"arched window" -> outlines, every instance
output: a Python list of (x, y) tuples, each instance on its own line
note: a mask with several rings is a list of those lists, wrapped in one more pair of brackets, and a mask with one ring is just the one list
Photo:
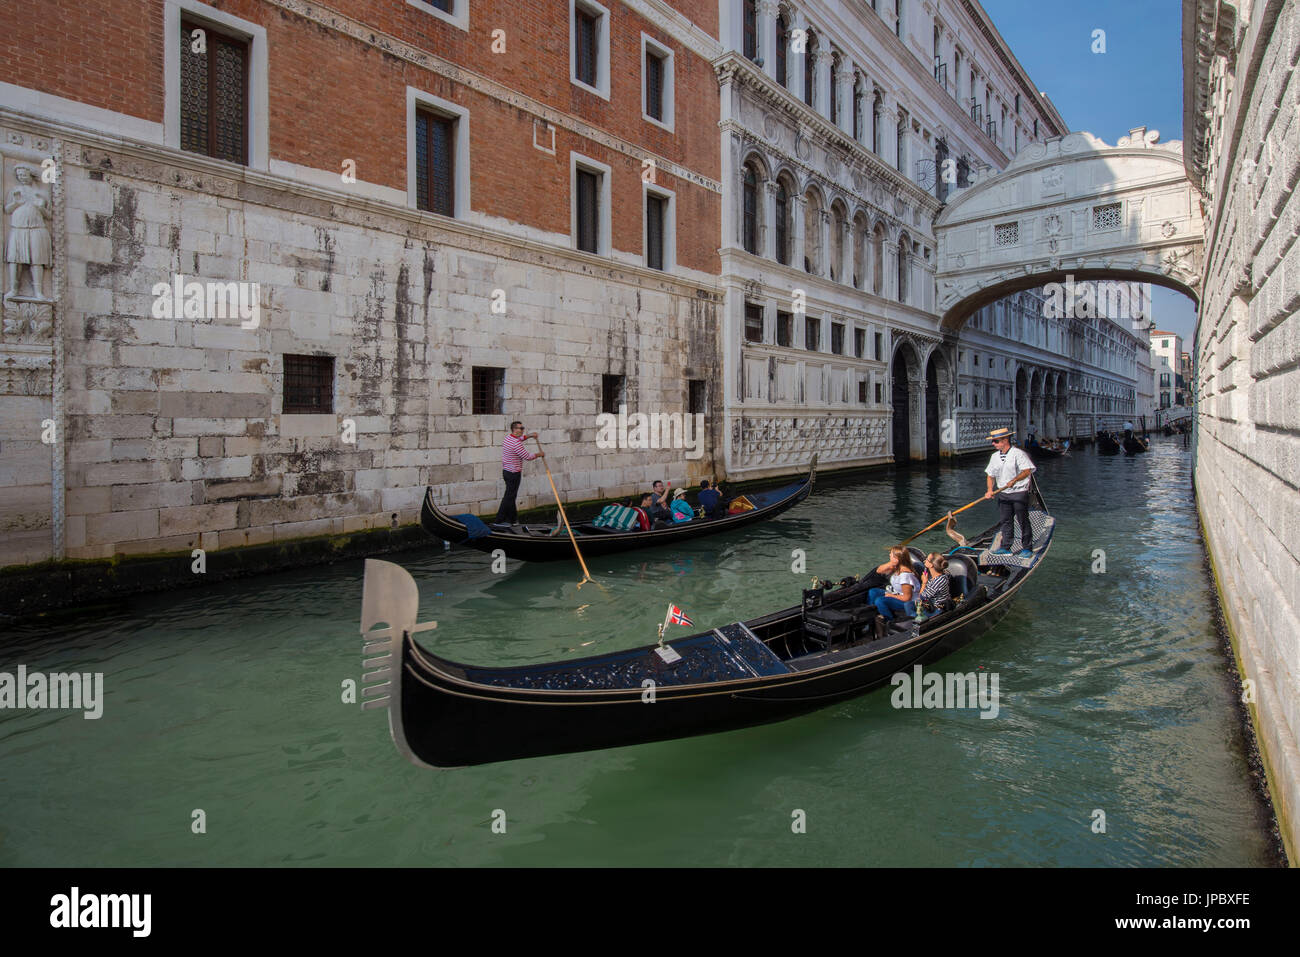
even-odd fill
[(788, 63), (789, 33), (788, 21), (784, 13), (777, 17), (776, 34), (776, 80), (783, 87), (788, 88)]
[(898, 301), (906, 304), (908, 295), (908, 278), (911, 241), (907, 234), (900, 234), (898, 254)]
[(776, 258), (782, 265), (790, 265), (789, 239), (790, 235), (789, 222), (789, 194), (784, 181), (778, 181), (775, 200)]
[(743, 206), (742, 243), (746, 251), (752, 254), (758, 254), (758, 178), (752, 164), (747, 163), (744, 168), (743, 185)]
[(815, 108), (815, 64), (818, 47), (818, 41), (814, 32), (810, 28), (807, 32), (804, 55), (804, 100), (807, 105)]
[(884, 240), (885, 236), (884, 226), (878, 223), (873, 234), (873, 274), (872, 291), (878, 295), (883, 293)]
[(757, 59), (758, 55), (757, 49), (758, 45), (757, 38), (757, 0), (742, 0), (743, 8), (742, 16), (743, 22), (743, 55), (752, 61)]
[(881, 96), (878, 91), (874, 96), (872, 110), (872, 151), (878, 155), (881, 155), (881, 125), (882, 105)]

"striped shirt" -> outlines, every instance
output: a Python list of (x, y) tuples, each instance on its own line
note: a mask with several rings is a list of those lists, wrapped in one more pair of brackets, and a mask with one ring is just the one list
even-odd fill
[(523, 440), (509, 433), (505, 438), (502, 448), (502, 467), (504, 471), (515, 472), (522, 472), (522, 461), (536, 459), (537, 455), (528, 451), (524, 445)]
[(922, 591), (921, 598), (929, 601), (937, 607), (950, 600), (950, 576), (945, 573), (930, 578)]

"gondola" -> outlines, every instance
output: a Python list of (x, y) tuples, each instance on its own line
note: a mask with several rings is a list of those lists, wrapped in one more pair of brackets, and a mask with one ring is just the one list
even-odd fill
[(1069, 449), (1071, 443), (1067, 439), (1060, 448), (1050, 448), (1035, 443), (1034, 447), (1027, 449), (1032, 458), (1048, 459), (1062, 457)]
[(1112, 434), (1099, 431), (1097, 434), (1097, 450), (1099, 455), (1111, 456), (1119, 454), (1121, 450), (1121, 447)]
[(1149, 443), (1134, 435), (1126, 435), (1122, 441), (1122, 447), (1125, 454), (1130, 456), (1144, 453), (1149, 450)]
[[(814, 454), (806, 479), (779, 488), (744, 494), (755, 507), (748, 511), (713, 519), (699, 519), (649, 531), (616, 531), (597, 527), (588, 522), (574, 522), (572, 528), (584, 557), (599, 556), (628, 550), (681, 542), (739, 528), (774, 517), (798, 504), (812, 493), (818, 457)], [(508, 558), (530, 561), (574, 560), (574, 548), (565, 530), (557, 524), (486, 525), (472, 516), (448, 516), (437, 507), (431, 488), (426, 491), (420, 521), (428, 534), (487, 553), (500, 548)]]
[(506, 667), (487, 667), (451, 662), (416, 644), (413, 637), (436, 623), (417, 624), (419, 597), (416, 582), (398, 565), (372, 559), (366, 562), (361, 621), (363, 640), (363, 709), (387, 708), (391, 734), (400, 753), (420, 767), (452, 768), (547, 755), (603, 749), (736, 729), (783, 720), (862, 694), (890, 682), (892, 675), (939, 660), (994, 628), (1041, 565), (1051, 544), (1054, 522), (1035, 483), (1031, 493), (1032, 558), (992, 554), (1001, 542), (997, 525), (949, 555), (956, 606), (921, 623), (895, 620), (877, 637), (874, 608), (867, 600), (867, 582), (846, 578), (838, 585), (804, 590), (802, 603), (746, 621), (735, 621), (676, 640), (574, 660)]

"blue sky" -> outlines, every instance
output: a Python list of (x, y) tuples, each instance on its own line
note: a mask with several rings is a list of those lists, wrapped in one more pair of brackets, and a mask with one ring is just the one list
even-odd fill
[[(1071, 131), (1087, 130), (1111, 145), (1135, 126), (1159, 130), (1162, 142), (1182, 139), (1181, 0), (1089, 0), (1085, 3), (1070, 3), (1065, 0), (982, 0), (982, 5), (1040, 91), (1047, 93)], [(1153, 286), (1153, 316), (1159, 328), (1177, 332), (1190, 344), (1196, 320), (1194, 304), (1182, 294)], [(1093, 53), (1095, 29), (1105, 31), (1105, 53)]]

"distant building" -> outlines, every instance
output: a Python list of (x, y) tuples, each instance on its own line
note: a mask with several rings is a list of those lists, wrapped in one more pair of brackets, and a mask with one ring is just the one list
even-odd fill
[(1165, 409), (1184, 404), (1179, 398), (1178, 385), (1179, 366), (1180, 358), (1183, 354), (1181, 337), (1177, 333), (1154, 329), (1151, 333), (1151, 356), (1157, 409)]

